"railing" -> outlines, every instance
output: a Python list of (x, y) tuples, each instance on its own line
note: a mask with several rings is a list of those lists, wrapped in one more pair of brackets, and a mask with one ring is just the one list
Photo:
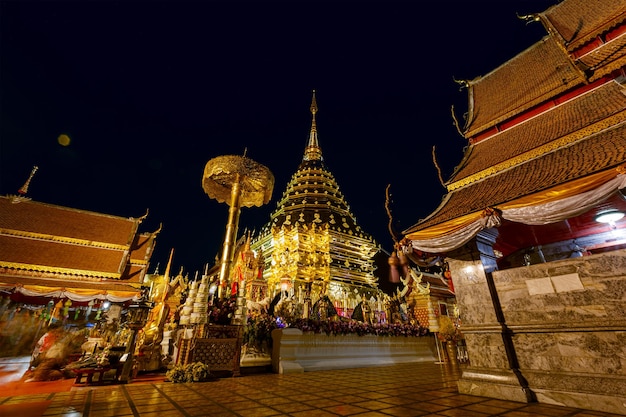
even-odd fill
[(273, 342), (272, 363), (273, 371), (281, 374), (320, 370), (364, 367), (416, 362), (436, 362), (434, 337), (430, 336), (412, 337), (399, 336), (353, 335), (330, 335), (314, 333), (303, 333), (300, 329), (286, 328), (273, 330), (272, 335)]

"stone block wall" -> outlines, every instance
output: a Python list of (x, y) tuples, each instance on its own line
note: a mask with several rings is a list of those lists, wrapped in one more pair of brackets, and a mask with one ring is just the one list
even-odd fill
[(455, 282), (471, 365), (458, 384), (462, 392), (493, 397), (491, 390), (508, 392), (509, 399), (520, 399), (521, 386), (510, 377), (510, 371), (525, 380), (539, 402), (563, 405), (626, 415), (626, 249), (600, 254), (498, 271), (494, 271), (492, 275), (507, 329), (510, 333), (518, 366), (515, 371), (510, 368), (502, 336), (502, 328), (493, 325), (493, 317), (485, 311), (491, 298), (485, 275), (476, 264), (468, 265), (467, 261), (450, 262)]

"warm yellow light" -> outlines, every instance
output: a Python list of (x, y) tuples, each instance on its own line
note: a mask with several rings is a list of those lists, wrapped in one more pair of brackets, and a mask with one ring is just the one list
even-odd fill
[(57, 139), (58, 143), (62, 146), (69, 146), (69, 145), (71, 141), (68, 135), (64, 134), (60, 134)]

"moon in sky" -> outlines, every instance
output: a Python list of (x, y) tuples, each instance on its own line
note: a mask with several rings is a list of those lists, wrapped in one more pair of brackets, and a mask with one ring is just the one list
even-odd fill
[(57, 139), (58, 143), (62, 146), (69, 146), (69, 145), (71, 141), (68, 135), (64, 134), (60, 134)]

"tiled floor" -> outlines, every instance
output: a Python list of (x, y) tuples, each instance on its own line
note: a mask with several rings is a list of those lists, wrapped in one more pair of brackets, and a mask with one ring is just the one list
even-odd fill
[(270, 373), (251, 374), (235, 378), (227, 377), (204, 383), (176, 384), (168, 382), (127, 384), (92, 387), (75, 387), (66, 392), (5, 397), (0, 393), (0, 416), (7, 417), (65, 416), (70, 417), (106, 417), (125, 416), (158, 417), (182, 416), (241, 417), (289, 416), (300, 417), (351, 416), (368, 417), (397, 416), (506, 416), (510, 417), (565, 416), (609, 416), (608, 414), (545, 404), (529, 404), (458, 394), (456, 382), (462, 368), (430, 363), (417, 363), (392, 366), (311, 372), (285, 375)]

